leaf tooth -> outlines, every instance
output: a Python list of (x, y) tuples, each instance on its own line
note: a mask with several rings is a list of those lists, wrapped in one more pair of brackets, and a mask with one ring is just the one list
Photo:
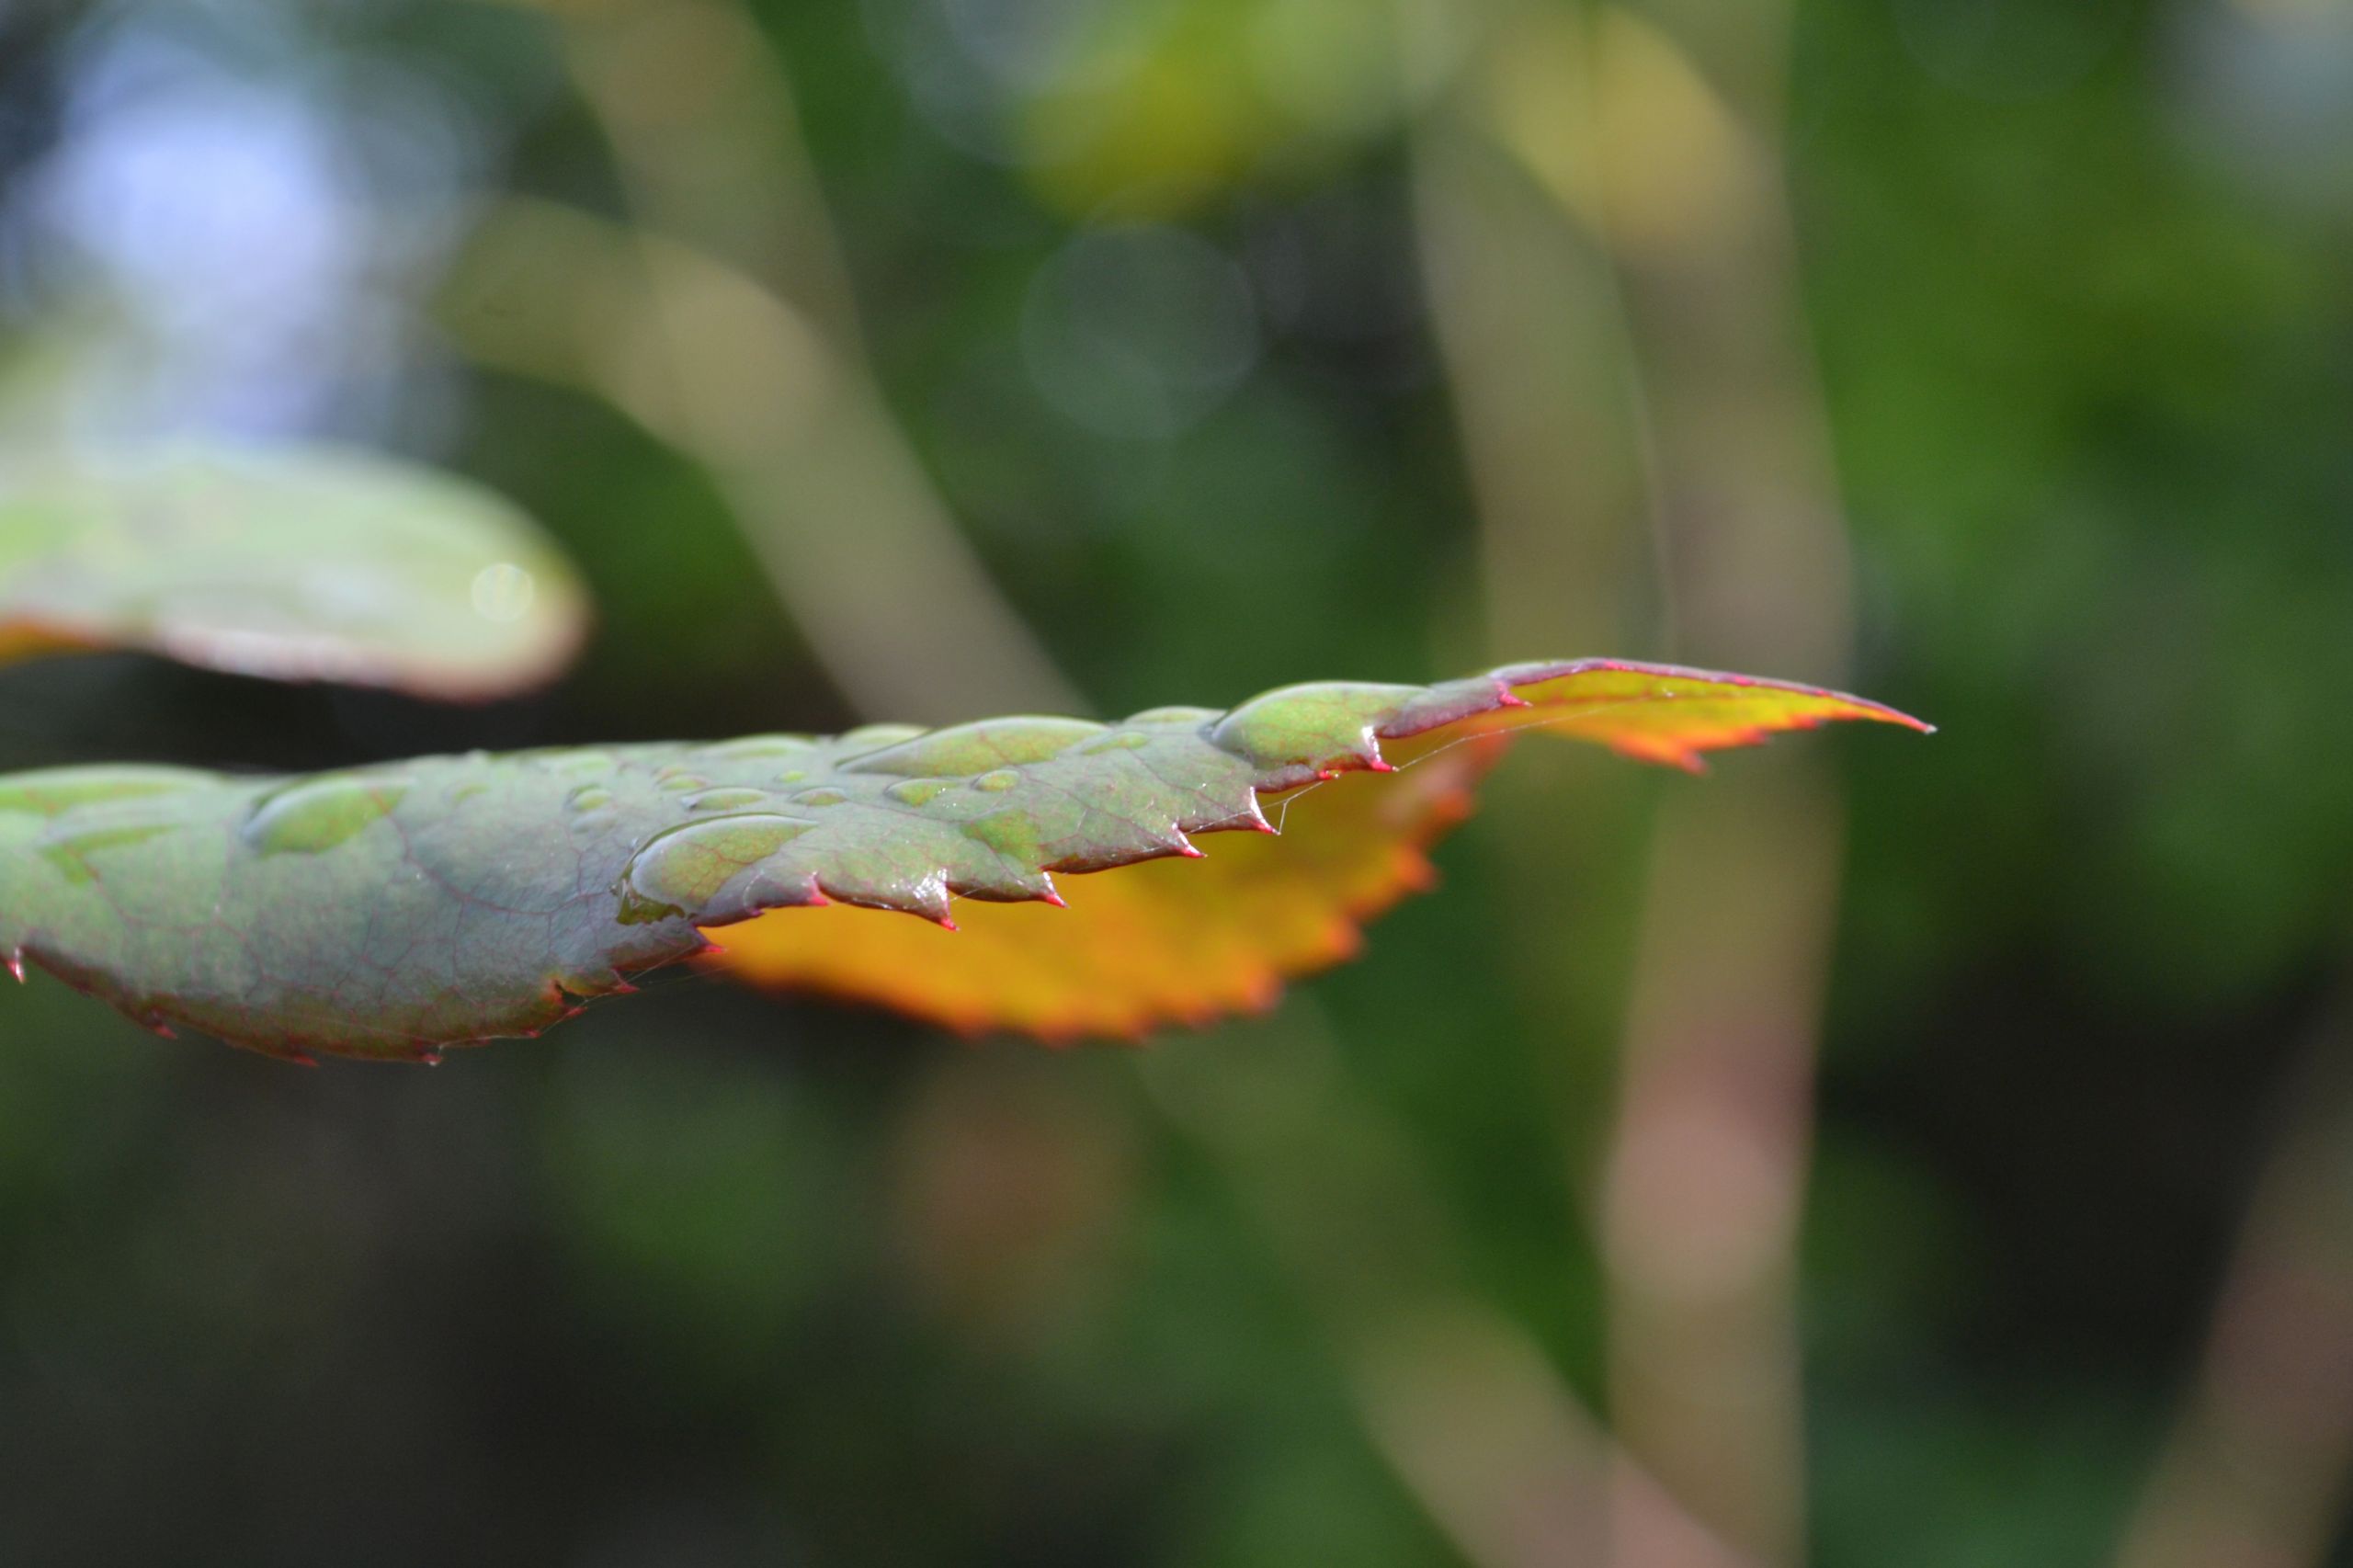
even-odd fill
[(667, 829), (642, 845), (624, 866), (614, 889), (620, 900), (620, 919), (625, 924), (642, 924), (679, 915), (698, 917), (718, 914), (735, 919), (752, 911), (733, 907), (745, 902), (734, 890), (742, 885), (742, 873), (760, 865), (815, 824), (804, 819), (762, 813), (705, 819)]
[(753, 909), (789, 908), (817, 908), (829, 906), (835, 901), (828, 896), (816, 871), (796, 863), (787, 867), (763, 867), (748, 892), (745, 903)]
[(1262, 791), (1256, 788), (1245, 788), (1242, 792), (1242, 805), (1228, 814), (1216, 820), (1190, 820), (1186, 824), (1190, 832), (1245, 831), (1265, 835), (1273, 835), (1279, 830), (1266, 815), (1261, 800)]
[(1302, 781), (1327, 772), (1370, 767), (1380, 756), (1373, 732), (1427, 696), (1427, 687), (1345, 683), (1313, 683), (1278, 689), (1245, 702), (1208, 730), (1211, 744), (1251, 763), (1262, 772), (1261, 787)]
[(944, 875), (920, 880), (910, 891), (903, 907), (909, 913), (915, 914), (951, 932), (957, 928), (951, 915), (952, 901)]
[[(1530, 703), (1513, 689), (1512, 670), (1499, 670), (1479, 676), (1438, 684), (1404, 703), (1376, 728), (1381, 738), (1398, 739), (1436, 729), (1500, 709), (1530, 707)], [(1526, 666), (1524, 671), (1551, 670), (1558, 666)]]
[(935, 870), (916, 878), (875, 878), (820, 873), (822, 892), (837, 901), (859, 906), (918, 915), (952, 931), (955, 927), (950, 913), (951, 898), (945, 871)]
[[(1050, 873), (1017, 858), (992, 851), (986, 869), (949, 875), (947, 884), (953, 895), (996, 903), (1039, 902), (1057, 905), (1063, 903)], [(972, 841), (984, 849), (992, 848), (977, 837)]]
[(1163, 830), (1139, 825), (1137, 831), (1114, 844), (1063, 856), (1050, 862), (1049, 870), (1079, 873), (1095, 872), (1159, 859), (1174, 858), (1199, 858), (1202, 854), (1184, 833), (1173, 828)]
[[(1009, 807), (958, 824), (961, 834), (1010, 867), (1052, 870), (1092, 871), (1175, 854), (1182, 836), (1174, 824), (1124, 813), (1086, 810), (1066, 797), (1055, 797), (1033, 808), (1028, 805)], [(1074, 842), (1085, 846), (1074, 852), (1066, 847)]]
[(636, 990), (616, 971), (607, 966), (558, 971), (552, 977), (562, 993), (570, 997), (589, 998), (631, 992)]
[(1189, 791), (1172, 797), (1171, 819), (1176, 830), (1191, 834), (1240, 830), (1264, 831), (1265, 818), (1257, 799), (1261, 781), (1238, 760), (1220, 754), (1226, 769), (1196, 783)]

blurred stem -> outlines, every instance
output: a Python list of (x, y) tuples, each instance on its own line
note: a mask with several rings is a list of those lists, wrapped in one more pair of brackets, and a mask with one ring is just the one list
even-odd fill
[(1350, 1084), (1331, 1028), (1308, 997), (1293, 996), (1276, 1021), (1233, 1027), (1225, 1049), (1158, 1051), (1137, 1059), (1151, 1099), (1204, 1150), (1235, 1187), (1337, 1350), (1343, 1380), (1375, 1449), (1465, 1557), (1481, 1568), (1591, 1568), (1606, 1560), (1609, 1485), (1646, 1487), (1662, 1517), (1717, 1562), (1737, 1559), (1645, 1477), (1613, 1456), (1609, 1442), (1537, 1343), (1464, 1287), (1451, 1224), (1414, 1157), (1412, 1142)]
[[(1461, 662), (1521, 658), (1540, 648), (1589, 653), (1656, 652), (1657, 573), (1645, 552), (1650, 476), (1633, 357), (1614, 266), (1594, 232), (1571, 222), (1492, 128), (1499, 44), (1515, 18), (1537, 28), (1544, 49), (1576, 47), (1577, 35), (1557, 11), (1455, 0), (1395, 0), (1403, 88), (1417, 105), (1406, 149), (1421, 285), (1475, 509), (1482, 650)], [(1569, 1148), (1589, 1150), (1601, 1137), (1613, 1066), (1600, 1049), (1559, 1049), (1563, 1040), (1600, 1042), (1622, 1010), (1631, 949), (1625, 910), (1637, 884), (1648, 820), (1645, 781), (1603, 759), (1568, 756), (1496, 778), (1489, 803), (1522, 824), (1501, 871), (1509, 911), (1494, 923), (1528, 1017), (1562, 1021), (1559, 1037), (1529, 1042), (1538, 1075), (1559, 1097)], [(1582, 72), (1551, 70), (1540, 85), (1547, 134), (1580, 135), (1591, 107), (1579, 92)], [(1567, 788), (1579, 802), (1572, 814), (1552, 808)]]
[[(1590, 233), (1558, 222), (1504, 150), (1443, 106), (1422, 116), (1411, 142), (1413, 198), (1423, 284), (1478, 515), (1488, 635), (1495, 647), (1558, 647), (1598, 653), (1620, 648), (1639, 601), (1624, 588), (1636, 568), (1648, 485), (1628, 329), (1610, 258)], [(1587, 110), (1571, 80), (1551, 107), (1563, 124), (1575, 124)]]
[(2222, 1285), (2201, 1363), (2119, 1555), (2120, 1568), (2312, 1568), (2326, 1562), (2353, 1490), (2353, 983), (2342, 989), (2280, 1108), (2282, 1127), (2258, 1182)]
[[(1835, 793), (1815, 767), (1750, 771), (1737, 790), (1685, 791), (1660, 812), (1626, 1043), (1619, 1121), (1605, 1176), (1603, 1243), (1609, 1297), (1611, 1405), (1620, 1438), (1703, 1517), (1769, 1562), (1802, 1561), (1802, 1438), (1793, 1256), (1812, 1133), (1813, 1049), (1836, 902), (1840, 830)], [(1666, 1542), (1667, 1527), (1639, 1490), (1618, 1495), (1620, 1562), (1692, 1562)]]
[[(731, 345), (664, 311), (668, 326), (651, 339), (685, 416), (680, 445), (712, 474), (782, 601), (842, 693), (870, 716), (932, 722), (1027, 709), (1082, 712), (1083, 701), (998, 589), (938, 495), (886, 406), (870, 369), (841, 251), (800, 137), (797, 109), (772, 46), (747, 12), (731, 0), (542, 0), (559, 18), (568, 63), (611, 146), (632, 206), (654, 227), (740, 268), (809, 325), (795, 347), (810, 363), (745, 368), (758, 346)], [(812, 395), (769, 411), (738, 402), (746, 379), (756, 386), (787, 380)]]
[[(1846, 554), (1820, 403), (1805, 346), (1779, 165), (1780, 7), (1676, 6), (1672, 32), (1629, 8), (1466, 2), (1484, 39), (1458, 90), (1417, 131), (1417, 167), (1433, 300), (1482, 503), (1496, 629), (1510, 637), (1530, 614), (1523, 584), (1578, 540), (1586, 570), (1625, 572), (1631, 552), (1596, 549), (1613, 513), (1626, 528), (1643, 509), (1624, 476), (1646, 474), (1676, 655), (1826, 681), (1840, 675), (1847, 636)], [(1802, 1435), (1791, 1254), (1810, 1146), (1813, 1042), (1836, 911), (1841, 809), (1831, 779), (1799, 755), (1744, 767), (1741, 790), (1673, 792), (1657, 823), (1623, 1051), (1620, 1115), (1604, 1173), (1603, 1246), (1610, 1287), (1611, 1407), (1619, 1437), (1689, 1509), (1748, 1551), (1784, 1563), (1803, 1558)], [(1507, 153), (1597, 265), (1556, 275), (1582, 294), (1595, 345), (1631, 344), (1631, 362), (1610, 377), (1631, 406), (1530, 438), (1529, 390), (1563, 374), (1547, 321), (1565, 309), (1538, 292), (1481, 286), (1460, 258), (1481, 248), (1461, 214), (1472, 165), (1449, 150), (1468, 126)], [(1615, 1488), (1614, 1560), (1631, 1564), (1713, 1561), (1681, 1535), (1648, 1484)], [(1606, 577), (1567, 602), (1599, 626), (1617, 583)], [(1432, 36), (1437, 0), (1406, 7), (1406, 38)], [(1561, 495), (1586, 496), (1583, 515), (1560, 509)]]
[[(1620, 1127), (1606, 1176), (1604, 1247), (1611, 1285), (1612, 1403), (1621, 1437), (1702, 1516), (1771, 1562), (1803, 1560), (1803, 1436), (1793, 1252), (1811, 1151), (1815, 1038), (1836, 926), (1844, 815), (1834, 777), (1819, 758), (1799, 751), (1745, 768), (1740, 790), (1679, 790), (1661, 812), (1626, 1043)], [(1848, 562), (1818, 391), (1806, 345), (1779, 151), (1780, 7), (1688, 8), (1673, 36), (1611, 6), (1592, 11), (1604, 105), (1588, 198), (1619, 264), (1645, 367), (1677, 656), (1834, 683), (1843, 678), (1848, 636)], [(1622, 1562), (1681, 1561), (1637, 1492), (1619, 1496)], [(1699, 59), (1743, 61), (1739, 77), (1705, 74)]]

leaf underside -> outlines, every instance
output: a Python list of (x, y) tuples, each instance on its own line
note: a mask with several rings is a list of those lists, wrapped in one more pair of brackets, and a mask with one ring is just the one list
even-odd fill
[(586, 628), (586, 598), (571, 566), (517, 508), (488, 491), (445, 474), (354, 451), (328, 449), (176, 447), (104, 453), (17, 452), (0, 457), (0, 659), (104, 647), (130, 647), (235, 674), (393, 687), (447, 699), (486, 699), (544, 683), (569, 663)]
[[(1229, 712), (1163, 708), (1112, 724), (1016, 717), (926, 731), (880, 725), (847, 733), (444, 757), (303, 778), (251, 779), (171, 768), (79, 768), (0, 778), (0, 950), (17, 970), (36, 963), (159, 1029), (178, 1023), (271, 1054), (432, 1059), (442, 1047), (538, 1031), (645, 970), (697, 956), (763, 983), (876, 1001), (965, 1029), (1009, 1026), (1051, 1038), (1123, 1033), (1269, 1001), (1283, 977), (1347, 955), (1358, 923), (1427, 879), (1421, 849), (1468, 809), (1471, 788), (1523, 727), (1597, 742), (1640, 759), (1696, 768), (1700, 753), (1838, 719), (1918, 722), (1850, 696), (1745, 677), (1594, 659), (1510, 667), (1433, 687), (1325, 683), (1269, 692)], [(1251, 829), (1202, 861), (1194, 835)]]

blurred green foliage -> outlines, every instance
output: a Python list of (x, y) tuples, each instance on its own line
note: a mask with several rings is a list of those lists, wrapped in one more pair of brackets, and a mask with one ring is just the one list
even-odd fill
[[(0, 993), (0, 1553), (6, 1562), (1420, 1564), (1461, 1560), (1368, 1426), (1350, 1327), (1435, 1278), (1517, 1326), (1605, 1417), (1603, 1278), (1590, 1213), (1641, 886), (1638, 831), (1661, 796), (1743, 789), (1752, 765), (1631, 784), (1531, 747), (1507, 790), (1441, 854), (1451, 887), (1375, 927), (1367, 955), (1261, 1020), (1128, 1051), (1052, 1055), (679, 979), (551, 1037), (417, 1072), (294, 1069), (158, 1041), (49, 982)], [(1846, 734), (1804, 741), (1843, 781), (1850, 817), (1799, 1282), (1813, 1562), (1852, 1565), (2077, 1564), (2112, 1552), (2189, 1371), (2232, 1233), (2336, 970), (2353, 896), (2353, 763), (2337, 709), (2353, 668), (2353, 25), (2328, 0), (1802, 0), (1787, 21), (1786, 169), (1805, 306), (1856, 562), (1857, 688), (1939, 722), (1933, 744)], [(1673, 649), (1483, 648), (1478, 515), (1416, 260), (1410, 138), (1444, 93), (1400, 77), (1390, 11), (1313, 0), (1156, 0), (1150, 5), (764, 0), (886, 405), (1013, 606), (1100, 711), (1231, 698), (1309, 674), (1430, 679), (1496, 656)], [(590, 395), (470, 369), (431, 301), (478, 202), (514, 191), (623, 214), (631, 198), (546, 17), (441, 1), (111, 3), (0, 14), (0, 416), (17, 436), (131, 423), (325, 431), (438, 457), (522, 501), (583, 563), (602, 618), (585, 665), (547, 698), (477, 710), (238, 682), (116, 656), (12, 669), (0, 683), (0, 764), (99, 757), (312, 767), (460, 746), (836, 728), (861, 717), (822, 674), (708, 472)], [(1499, 12), (1430, 3), (1439, 75)], [(1514, 858), (1549, 836), (1590, 881), (1532, 887)], [(1182, 236), (1095, 267), (1102, 235)]]

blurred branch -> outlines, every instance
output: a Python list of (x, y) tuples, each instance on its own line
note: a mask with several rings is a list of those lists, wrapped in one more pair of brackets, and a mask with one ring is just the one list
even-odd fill
[[(1494, 646), (1563, 646), (1597, 652), (1620, 649), (1634, 619), (1625, 584), (1637, 568), (1648, 482), (1627, 324), (1609, 257), (1591, 234), (1564, 224), (1533, 196), (1525, 174), (1498, 147), (1451, 114), (1425, 115), (1411, 142), (1413, 195), (1424, 288), (1478, 510), (1489, 638)], [(1582, 112), (1575, 95), (1564, 92), (1552, 107), (1566, 121)]]
[[(1619, 1122), (1606, 1173), (1602, 1244), (1610, 1290), (1612, 1404), (1620, 1440), (1646, 1459), (1695, 1511), (1772, 1562), (1802, 1562), (1802, 1437), (1792, 1258), (1811, 1137), (1813, 1051), (1836, 899), (1840, 823), (1835, 795), (1816, 769), (1786, 767), (1747, 773), (1738, 790), (1683, 792), (1661, 809), (1625, 1046)], [(1666, 1525), (1639, 1494), (1620, 1494), (1620, 1562), (1691, 1562), (1661, 1539)]]
[[(1629, 478), (1647, 475), (1676, 656), (1822, 679), (1838, 676), (1847, 638), (1847, 565), (1820, 403), (1806, 353), (1777, 152), (1781, 8), (1681, 7), (1674, 35), (1626, 8), (1464, 2), (1486, 35), (1460, 91), (1419, 131), (1417, 164), (1434, 301), (1485, 516), (1495, 627), (1508, 635), (1529, 614), (1520, 584), (1573, 548), (1589, 569), (1624, 574), (1626, 552), (1602, 547), (1612, 513), (1630, 524), (1641, 503)], [(1813, 1045), (1836, 910), (1841, 812), (1829, 777), (1801, 755), (1745, 767), (1742, 790), (1674, 792), (1658, 820), (1624, 1050), (1620, 1116), (1605, 1174), (1603, 1244), (1611, 1284), (1612, 1408), (1618, 1437), (1697, 1516), (1768, 1562), (1802, 1559), (1802, 1427), (1790, 1256), (1810, 1143)], [(1589, 344), (1629, 361), (1610, 376), (1586, 371), (1588, 403), (1618, 385), (1631, 406), (1531, 437), (1528, 390), (1569, 374), (1548, 321), (1571, 310), (1537, 290), (1482, 288), (1461, 257), (1478, 252), (1461, 216), (1476, 167), (1452, 148), (1472, 131), (1512, 155), (1592, 263), (1553, 278), (1582, 293)], [(1705, 1562), (1646, 1484), (1618, 1488), (1613, 1551), (1623, 1563)], [(1612, 578), (1570, 602), (1606, 627)], [(1427, 34), (1434, 1), (1405, 12)], [(1738, 62), (1711, 79), (1697, 61)], [(1561, 510), (1562, 495), (1586, 496), (1582, 514)]]
[[(1422, 290), (1476, 514), (1475, 541), (1483, 619), (1476, 660), (1536, 647), (1640, 654), (1658, 651), (1659, 572), (1648, 553), (1649, 454), (1628, 323), (1613, 262), (1594, 233), (1570, 222), (1485, 121), (1509, 19), (1561, 32), (1574, 18), (1497, 0), (1396, 0), (1403, 87), (1419, 109), (1408, 128), (1408, 172)], [(1582, 1187), (1613, 1072), (1601, 1049), (1577, 1049), (1573, 1042), (1604, 1040), (1624, 1006), (1628, 913), (1649, 827), (1647, 780), (1570, 756), (1547, 765), (1569, 773), (1581, 804), (1573, 814), (1534, 806), (1540, 790), (1549, 802), (1563, 786), (1559, 774), (1511, 771), (1496, 780), (1496, 801), (1525, 791), (1524, 824), (1500, 876), (1513, 914), (1497, 919), (1497, 938), (1529, 1016), (1560, 1021), (1557, 1038), (1530, 1044), (1563, 1109), (1563, 1137)], [(1576, 127), (1589, 110), (1572, 72), (1551, 78), (1549, 107), (1560, 126)], [(1563, 904), (1561, 887), (1585, 891)]]
[[(668, 437), (711, 472), (788, 609), (844, 694), (870, 715), (931, 722), (1027, 709), (1083, 712), (1085, 704), (997, 588), (933, 488), (874, 382), (840, 250), (799, 136), (797, 110), (770, 44), (746, 12), (730, 0), (543, 0), (559, 20), (568, 62), (612, 148), (633, 209), (654, 228), (705, 252), (707, 263), (682, 270), (676, 251), (649, 240), (631, 376), (666, 375), (673, 387), (659, 396), (674, 415)], [(739, 340), (730, 329), (757, 318), (758, 329)]]
[[(1803, 1433), (1792, 1257), (1810, 1153), (1814, 1045), (1836, 926), (1844, 811), (1823, 760), (1799, 751), (1745, 770), (1740, 790), (1676, 791), (1662, 808), (1625, 1047), (1620, 1122), (1606, 1180), (1604, 1253), (1610, 1268), (1613, 1399), (1620, 1434), (1699, 1514), (1773, 1562), (1803, 1560)], [(1618, 259), (1643, 363), (1677, 656), (1836, 683), (1844, 675), (1849, 572), (1819, 395), (1804, 345), (1794, 256), (1779, 181), (1777, 75), (1782, 9), (1753, 6), (1735, 19), (1692, 12), (1674, 37), (1614, 6), (1592, 13), (1598, 136), (1586, 159), (1553, 175), (1564, 206), (1581, 201)], [(1684, 1562), (1639, 1495), (1620, 1495), (1623, 1562)], [(1729, 28), (1742, 34), (1750, 73), (1735, 85), (1703, 75), (1686, 40)]]
[(1153, 1100), (1213, 1158), (1261, 1224), (1309, 1307), (1328, 1327), (1347, 1388), (1377, 1450), (1465, 1556), (1481, 1568), (1590, 1568), (1608, 1560), (1608, 1485), (1642, 1486), (1688, 1542), (1705, 1544), (1710, 1562), (1739, 1559), (1638, 1471), (1617, 1459), (1606, 1436), (1527, 1333), (1463, 1287), (1449, 1220), (1415, 1162), (1409, 1139), (1347, 1084), (1337, 1044), (1310, 998), (1293, 996), (1277, 1019), (1217, 1051), (1159, 1051), (1137, 1059)]
[(2326, 1562), (2353, 1493), (2353, 988), (2338, 996), (2281, 1108), (2283, 1125), (2259, 1181), (2220, 1294), (2202, 1363), (2117, 1559), (2120, 1568), (2310, 1568)]

